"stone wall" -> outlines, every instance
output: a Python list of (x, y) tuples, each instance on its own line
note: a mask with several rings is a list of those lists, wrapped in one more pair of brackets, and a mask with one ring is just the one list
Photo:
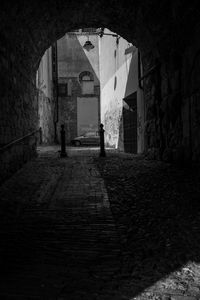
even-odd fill
[[(16, 140), (30, 133), (38, 128), (38, 116), (37, 109), (38, 105), (37, 94), (37, 90), (35, 84), (35, 77), (26, 64), (27, 61), (25, 56), (23, 61), (23, 63), (17, 52), (18, 49), (14, 48), (6, 37), (1, 36), (1, 42), (4, 41), (0, 46), (1, 55), (0, 56), (0, 80), (1, 84), (0, 93), (0, 147), (3, 147), (11, 142)], [(22, 165), (36, 155), (36, 137), (32, 136), (12, 146), (7, 150), (0, 152), (0, 182), (7, 178)]]
[[(145, 140), (146, 142), (145, 149), (149, 157), (156, 159), (162, 159), (168, 161), (184, 162), (191, 159), (199, 162), (200, 152), (200, 119), (199, 115), (200, 109), (200, 93), (199, 89), (200, 85), (200, 46), (196, 42), (192, 47), (188, 47), (186, 51), (170, 53), (165, 60), (149, 58), (143, 57), (143, 60), (147, 59), (151, 63), (144, 72), (148, 75), (143, 80), (145, 103)], [(148, 74), (148, 70), (152, 71)]]
[(45, 51), (45, 52), (41, 59), (39, 67), (36, 74), (36, 81), (38, 92), (38, 118), (39, 126), (42, 130), (42, 143), (47, 144), (53, 144), (55, 141), (55, 126), (54, 122), (56, 118), (56, 112), (55, 101), (53, 95), (53, 90), (52, 67), (52, 49), (50, 48)]
[[(88, 98), (97, 97), (99, 102), (99, 62), (99, 50), (98, 35), (94, 33), (86, 32), (83, 31), (78, 33), (72, 32), (66, 33), (62, 38), (57, 41), (58, 57), (58, 81), (60, 87), (60, 84), (65, 86), (65, 92), (59, 94), (58, 105), (59, 110), (58, 123), (58, 141), (60, 141), (60, 125), (64, 123), (66, 135), (66, 143), (70, 144), (71, 140), (79, 134), (79, 121), (78, 110), (79, 106), (77, 103), (77, 98)], [(88, 83), (81, 81), (80, 75), (85, 73), (84, 72), (91, 74), (91, 81), (87, 82), (91, 84), (91, 90), (84, 89), (84, 83)], [(88, 34), (90, 40), (95, 47), (89, 51), (85, 50), (83, 46), (88, 38)], [(81, 116), (85, 113), (81, 109)]]
[[(104, 125), (105, 133), (105, 142), (107, 146), (117, 148), (122, 151), (124, 151), (125, 136), (124, 131), (124, 110), (127, 105), (123, 99), (136, 92), (137, 94), (137, 117), (138, 121), (137, 136), (137, 145), (135, 146), (137, 149), (137, 153), (142, 153), (144, 150), (144, 122), (143, 93), (138, 84), (138, 49), (120, 36), (118, 42), (114, 36), (105, 36), (100, 39), (100, 71), (101, 93), (101, 121)], [(105, 28), (105, 33), (112, 34), (109, 30)]]

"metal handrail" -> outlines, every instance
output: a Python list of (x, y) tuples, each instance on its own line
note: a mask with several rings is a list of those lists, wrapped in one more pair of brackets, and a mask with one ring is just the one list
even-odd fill
[(9, 143), (0, 148), (0, 153), (4, 152), (5, 151), (9, 148), (18, 143), (22, 141), (28, 137), (32, 136), (33, 135), (38, 132), (40, 132), (40, 143), (41, 141), (41, 135), (42, 131), (41, 126), (40, 128), (24, 136)]

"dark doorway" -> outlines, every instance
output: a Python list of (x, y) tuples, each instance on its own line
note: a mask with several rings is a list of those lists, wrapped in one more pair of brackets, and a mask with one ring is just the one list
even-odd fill
[(123, 99), (124, 103), (123, 104), (123, 118), (124, 136), (124, 148), (125, 152), (132, 153), (137, 153), (137, 92), (136, 92), (132, 94)]

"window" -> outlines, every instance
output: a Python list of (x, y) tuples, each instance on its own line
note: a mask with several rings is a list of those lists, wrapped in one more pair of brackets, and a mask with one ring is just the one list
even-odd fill
[(90, 81), (91, 80), (90, 77), (91, 76), (85, 75), (82, 77), (82, 81)]
[(94, 79), (93, 74), (88, 71), (86, 71), (82, 72), (79, 76), (79, 80), (81, 85), (82, 90), (82, 94), (94, 94)]
[(79, 76), (79, 81), (81, 82), (85, 80), (87, 81), (91, 80), (89, 81), (94, 81), (94, 77), (92, 73), (88, 71), (83, 71), (85, 72), (81, 72)]

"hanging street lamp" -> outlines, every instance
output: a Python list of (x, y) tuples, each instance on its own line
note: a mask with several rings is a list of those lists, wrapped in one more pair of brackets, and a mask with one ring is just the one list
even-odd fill
[[(96, 34), (100, 36), (101, 39), (104, 35), (115, 37), (116, 37), (116, 43), (118, 46), (120, 36), (114, 33), (106, 33), (104, 32), (104, 28), (99, 28), (98, 30), (97, 28)], [(84, 49), (88, 51), (92, 50), (95, 47), (89, 39), (89, 32), (88, 35), (88, 39), (83, 46)]]
[(83, 46), (84, 49), (88, 51), (92, 50), (94, 47), (95, 46), (91, 43), (92, 42), (88, 40), (90, 39), (88, 39)]

